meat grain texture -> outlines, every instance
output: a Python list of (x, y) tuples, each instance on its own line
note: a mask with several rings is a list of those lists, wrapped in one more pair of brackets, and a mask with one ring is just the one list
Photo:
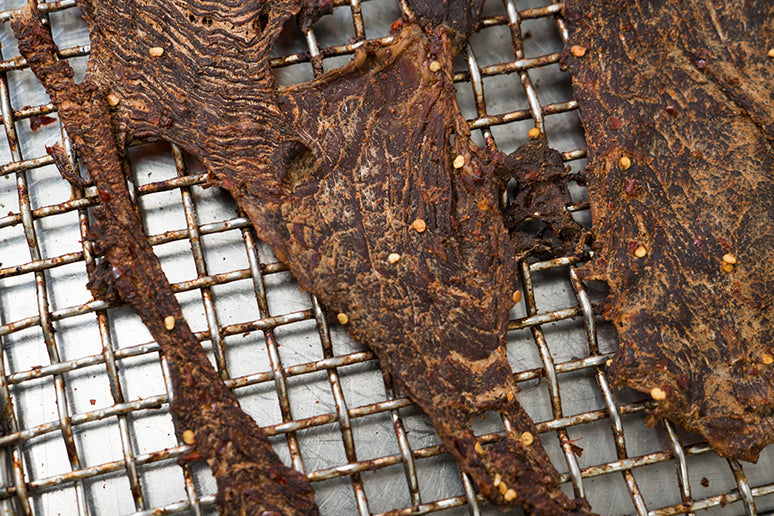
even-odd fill
[(649, 392), (658, 403), (654, 416), (664, 416), (705, 437), (722, 456), (755, 461), (762, 448), (774, 441), (774, 324), (774, 67), (767, 53), (774, 45), (774, 3), (767, 1), (732, 2), (714, 1), (611, 2), (599, 0), (568, 0), (565, 10), (571, 32), (568, 47), (584, 48), (586, 53), (567, 51), (565, 62), (573, 74), (574, 89), (587, 137), (589, 162), (587, 171), (596, 257), (584, 271), (586, 278), (606, 281), (611, 286), (605, 316), (616, 324), (621, 342), (610, 371), (615, 384)]
[[(286, 20), (300, 12), (305, 25), (325, 7), (296, 0), (198, 2), (150, 0), (78, 0), (91, 34), (92, 50), (84, 83), (92, 85), (102, 110), (109, 96), (115, 105), (99, 116), (110, 121), (113, 134), (98, 137), (117, 141), (118, 153), (136, 137), (157, 135), (184, 148), (208, 167), (211, 183), (226, 188), (247, 213), (258, 234), (289, 267), (303, 288), (317, 295), (329, 311), (346, 315), (348, 334), (371, 347), (404, 391), (430, 415), (445, 446), (490, 501), (501, 507), (522, 506), (527, 514), (590, 514), (586, 500), (568, 498), (559, 488), (557, 473), (543, 449), (533, 422), (517, 401), (518, 389), (505, 356), (505, 334), (518, 260), (536, 252), (566, 251), (581, 234), (563, 207), (566, 196), (557, 155), (538, 140), (511, 156), (476, 147), (457, 105), (451, 76), (453, 57), (477, 22), (483, 2), (448, 2), (463, 14), (452, 22), (434, 12), (432, 3), (415, 2), (418, 24), (406, 19), (391, 45), (383, 48), (367, 43), (357, 49), (350, 63), (309, 83), (285, 88), (274, 86), (269, 69), (269, 51)], [(269, 510), (260, 505), (261, 489), (238, 477), (241, 470), (221, 457), (228, 443), (200, 448), (199, 428), (186, 422), (196, 435), (196, 445), (217, 475), (230, 479), (231, 492), (219, 483), (219, 502), (224, 513)], [(482, 447), (472, 432), (471, 421), (489, 410), (506, 416), (513, 430), (500, 440)], [(521, 221), (536, 212), (539, 205), (547, 226), (566, 241), (555, 247), (518, 230)], [(509, 209), (507, 229), (497, 202), (509, 177), (518, 178), (524, 210)], [(198, 401), (190, 393), (191, 371), (181, 364), (176, 387), (184, 393), (172, 406)], [(283, 481), (305, 495), (297, 477), (284, 470), (267, 485), (280, 491)], [(294, 506), (284, 492), (282, 515), (315, 511), (306, 501)], [(139, 282), (118, 292), (131, 301), (144, 285)], [(67, 99), (49, 92), (60, 110), (71, 109)], [(20, 40), (33, 22), (16, 21)], [(134, 308), (158, 316), (138, 301)], [(112, 171), (109, 179), (121, 182), (120, 172)]]
[[(179, 437), (187, 430), (194, 433), (193, 447), (177, 460), (181, 465), (196, 460), (207, 460), (218, 483), (217, 503), (224, 514), (238, 514), (312, 516), (318, 514), (313, 492), (304, 475), (284, 465), (255, 421), (241, 410), (235, 395), (223, 383), (187, 324), (175, 296), (143, 231), (130, 197), (120, 160), (125, 150), (121, 139), (117, 145), (106, 91), (94, 79), (94, 73), (91, 69), (82, 82), (76, 84), (69, 64), (57, 58), (57, 49), (49, 31), (40, 21), (36, 3), (32, 0), (12, 22), (20, 50), (47, 91), (89, 175), (89, 182), (96, 186), (101, 203), (92, 212), (94, 222), (88, 235), (101, 259), (96, 268), (89, 270), (90, 280), (88, 286), (95, 298), (114, 301), (117, 296), (133, 307), (160, 347), (167, 361), (175, 395), (170, 401)], [(64, 178), (79, 186), (84, 186), (84, 181), (72, 169), (61, 145), (57, 144), (48, 149)]]

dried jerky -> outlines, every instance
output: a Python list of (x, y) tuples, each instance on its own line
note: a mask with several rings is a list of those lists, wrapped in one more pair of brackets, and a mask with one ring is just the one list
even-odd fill
[[(117, 295), (134, 308), (159, 345), (168, 363), (175, 395), (169, 403), (177, 419), (177, 429), (182, 434), (193, 431), (193, 448), (181, 461), (197, 458), (207, 460), (218, 483), (218, 503), (224, 514), (267, 514), (318, 515), (311, 488), (303, 475), (284, 465), (275, 454), (268, 440), (255, 422), (240, 409), (237, 399), (218, 376), (186, 322), (169, 283), (159, 279), (165, 277), (159, 262), (145, 236), (132, 204), (119, 161), (120, 149), (116, 146), (106, 96), (88, 76), (78, 85), (73, 80), (73, 71), (67, 63), (58, 59), (56, 47), (50, 34), (41, 23), (34, 0), (12, 22), (19, 44), (19, 48), (57, 107), (59, 115), (99, 193), (100, 205), (92, 211), (95, 221), (90, 230), (96, 253), (102, 257), (88, 285), (96, 298), (109, 299)], [(53, 146), (50, 151), (66, 178), (81, 186), (63, 156), (62, 146)]]
[(455, 0), (406, 0), (418, 22), (422, 25), (442, 26), (449, 31), (452, 41), (459, 45), (464, 45), (470, 35), (479, 28), (485, 0), (469, 0), (465, 1)]
[[(459, 112), (451, 79), (452, 61), (460, 37), (428, 17), (423, 28), (408, 22), (387, 48), (366, 44), (357, 49), (351, 63), (308, 84), (286, 88), (273, 86), (269, 69), (269, 50), (283, 24), (304, 6), (291, 0), (227, 6), (153, 0), (79, 0), (93, 40), (87, 78), (113, 106), (110, 113), (119, 148), (137, 136), (158, 135), (183, 147), (206, 165), (213, 183), (228, 189), (249, 216), (258, 233), (289, 266), (302, 287), (318, 295), (327, 308), (341, 315), (351, 336), (372, 347), (403, 389), (429, 414), (447, 448), (492, 502), (503, 507), (521, 504), (528, 514), (589, 513), (585, 500), (569, 500), (559, 489), (558, 476), (541, 446), (534, 425), (515, 397), (518, 391), (504, 353), (506, 323), (515, 283), (516, 262), (536, 247), (516, 225), (506, 230), (498, 203), (503, 181), (515, 174), (533, 217), (539, 202), (547, 222), (563, 239), (576, 237), (559, 215), (565, 197), (550, 169), (519, 173), (520, 163), (549, 153), (545, 146), (524, 151), (521, 159), (483, 151), (471, 142), (468, 125)], [(514, 432), (483, 448), (471, 429), (472, 419), (488, 411), (497, 411), (509, 420)], [(560, 201), (545, 202), (548, 190), (562, 195)], [(176, 30), (167, 30), (157, 20), (171, 20)]]
[[(277, 94), (281, 109), (305, 138), (310, 151), (289, 164), (280, 179), (289, 193), (264, 202), (250, 201), (242, 204), (263, 239), (272, 242), (275, 254), (287, 263), (303, 288), (315, 293), (333, 312), (347, 314), (346, 332), (372, 348), (403, 389), (430, 416), (447, 449), (476, 482), (483, 495), (499, 506), (522, 505), (527, 514), (588, 513), (586, 501), (568, 499), (559, 489), (556, 473), (538, 439), (523, 440), (521, 435), (539, 435), (518, 401), (512, 373), (504, 354), (505, 332), (515, 281), (516, 261), (532, 248), (517, 253), (498, 206), (500, 187), (493, 170), (506, 168), (511, 160), (501, 155), (490, 156), (471, 142), (468, 124), (460, 114), (450, 73), (454, 51), (445, 31), (407, 25), (389, 48), (360, 48), (351, 63), (310, 83), (283, 89)], [(501, 441), (483, 448), (472, 432), (471, 420), (493, 410), (508, 418), (514, 431)], [(435, 60), (443, 65), (434, 73), (428, 65)], [(415, 220), (423, 220), (421, 233), (413, 228)]]
[(615, 383), (650, 393), (658, 405), (656, 412), (705, 437), (721, 455), (755, 461), (761, 449), (774, 441), (774, 370), (771, 359), (774, 339), (774, 165), (774, 73), (766, 53), (774, 44), (774, 5), (770, 2), (677, 1), (653, 2), (574, 0), (566, 2), (566, 16), (571, 32), (568, 45), (587, 48), (583, 56), (566, 55), (587, 137), (589, 161), (587, 172), (597, 258), (584, 270), (587, 278), (606, 280), (611, 287), (605, 316), (617, 325), (621, 343), (610, 372)]

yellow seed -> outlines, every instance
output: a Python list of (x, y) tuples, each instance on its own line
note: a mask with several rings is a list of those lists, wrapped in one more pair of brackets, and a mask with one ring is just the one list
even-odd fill
[(529, 432), (523, 432), (521, 435), (521, 441), (524, 446), (530, 446), (534, 441), (534, 435)]
[(655, 400), (662, 400), (666, 399), (666, 394), (661, 388), (657, 387), (651, 389), (650, 393), (652, 398)]
[(608, 359), (605, 363), (605, 365), (609, 367), (613, 364), (613, 360), (612, 359)]
[(493, 485), (494, 487), (498, 487), (501, 483), (501, 475), (499, 474), (495, 474), (495, 476), (493, 480)]
[(465, 162), (465, 158), (463, 155), (459, 155), (454, 159), (453, 163), (453, 167), (456, 169), (462, 168), (464, 166)]
[(170, 331), (174, 329), (176, 322), (175, 317), (170, 315), (170, 316), (165, 317), (164, 322), (165, 328)]
[(112, 93), (107, 95), (107, 101), (109, 105), (113, 107), (119, 104), (121, 100), (121, 98), (117, 95)]
[(724, 254), (722, 258), (723, 262), (729, 264), (734, 265), (737, 263), (737, 259), (734, 254), (729, 253), (725, 254)]
[(429, 66), (429, 67), (432, 72), (436, 72), (441, 69), (441, 64), (437, 61), (432, 61)]
[(771, 365), (774, 361), (774, 356), (773, 356), (769, 353), (764, 352), (761, 356), (761, 360), (764, 364), (769, 365)]
[(388, 261), (390, 264), (394, 264), (401, 260), (401, 255), (397, 253), (392, 253), (388, 255)]
[(412, 222), (411, 227), (419, 233), (423, 233), (426, 229), (426, 222), (420, 218), (416, 219)]
[(644, 258), (647, 254), (647, 252), (646, 248), (642, 246), (638, 246), (635, 250), (634, 253), (635, 257), (640, 258)]
[(479, 443), (481, 442), (476, 442), (474, 448), (477, 454), (482, 455), (483, 455), (484, 451), (482, 445)]
[(722, 265), (722, 269), (723, 271), (728, 273), (733, 272), (734, 268), (734, 265), (726, 262), (725, 261)]
[(508, 490), (508, 489), (507, 485), (503, 482), (501, 482), (498, 486), (498, 491), (499, 489), (500, 493), (504, 495)]
[(521, 301), (522, 295), (520, 291), (519, 290), (515, 290), (512, 295), (512, 299), (514, 303), (518, 303)]
[(531, 138), (536, 138), (540, 136), (540, 129), (536, 127), (533, 127), (533, 128), (529, 130), (528, 135)]
[(182, 435), (182, 439), (185, 444), (189, 445), (193, 445), (195, 441), (195, 435), (193, 431), (191, 430), (185, 430)]
[(573, 45), (570, 50), (571, 54), (576, 57), (580, 57), (584, 56), (586, 52), (586, 48), (582, 46), (578, 45)]
[(774, 48), (772, 48), (767, 52), (767, 56), (771, 58), (774, 58)]
[(338, 321), (341, 325), (345, 325), (349, 322), (349, 318), (347, 314), (343, 313), (338, 313), (337, 316)]
[(631, 164), (631, 159), (626, 156), (624, 156), (620, 158), (620, 167), (624, 170), (626, 170), (630, 168)]
[(164, 51), (165, 50), (161, 47), (153, 47), (149, 49), (149, 55), (153, 57), (159, 57), (163, 55)]
[(515, 499), (517, 495), (515, 491), (512, 489), (508, 489), (504, 494), (503, 496), (506, 501), (511, 501)]

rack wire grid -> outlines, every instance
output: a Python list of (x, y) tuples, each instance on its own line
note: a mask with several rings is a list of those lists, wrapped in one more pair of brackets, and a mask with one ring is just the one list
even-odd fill
[[(168, 403), (171, 387), (157, 346), (131, 309), (93, 300), (86, 288), (86, 264), (95, 259), (85, 236), (97, 192), (70, 187), (58, 174), (43, 146), (68, 140), (44, 91), (20, 57), (7, 20), (24, 0), (0, 1), (0, 104), (6, 140), (0, 146), (0, 361), (0, 514), (213, 514), (216, 486), (205, 465), (178, 466), (175, 459), (188, 448), (176, 439)], [(322, 514), (500, 514), (477, 495), (469, 479), (444, 450), (427, 417), (398, 391), (371, 352), (349, 339), (262, 244), (227, 193), (206, 188), (203, 168), (164, 142), (143, 142), (130, 149), (131, 187), (144, 218), (145, 228), (191, 326), (244, 408), (265, 429), (282, 460), (308, 475)], [(605, 288), (578, 280), (576, 259), (520, 264), (521, 300), (510, 314), (507, 354), (522, 391), (519, 399), (538, 424), (542, 440), (570, 495), (585, 495), (600, 514), (760, 514), (774, 507), (774, 452), (765, 449), (757, 465), (719, 458), (704, 442), (664, 421), (648, 429), (644, 418), (652, 403), (633, 391), (612, 389), (603, 371), (617, 344), (614, 329), (599, 317)], [(477, 140), (510, 152), (527, 139), (528, 128), (539, 126), (575, 171), (584, 167), (584, 141), (567, 73), (558, 68), (559, 53), (567, 36), (560, 2), (506, 0), (487, 3), (483, 25), (454, 67), (459, 101)], [(395, 0), (336, 0), (334, 13), (321, 19), (307, 33), (281, 39), (271, 62), (278, 83), (299, 82), (341, 65), (366, 40), (389, 44), (389, 26), (405, 8)], [(40, 4), (64, 57), (82, 74), (89, 54), (88, 33), (73, 0)], [(473, 426), (485, 443), (498, 439), (504, 431), (497, 417), (484, 417)], [(589, 217), (583, 189), (577, 187), (570, 210), (587, 224)]]

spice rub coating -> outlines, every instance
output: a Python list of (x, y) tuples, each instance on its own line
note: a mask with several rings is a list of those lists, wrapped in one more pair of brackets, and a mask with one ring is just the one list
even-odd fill
[[(471, 141), (468, 125), (457, 107), (451, 73), (454, 50), (445, 30), (408, 24), (396, 37), (395, 43), (385, 48), (366, 46), (356, 52), (353, 61), (313, 82), (279, 90), (278, 104), (312, 151), (291, 161), (281, 178), (290, 193), (269, 202), (247, 199), (242, 204), (261, 235), (289, 267), (303, 288), (315, 293), (335, 313), (347, 314), (346, 330), (353, 338), (370, 346), (403, 389), (430, 416), (445, 446), (489, 500), (501, 507), (522, 505), (527, 514), (588, 514), (588, 504), (582, 500), (570, 500), (559, 490), (557, 475), (538, 439), (522, 439), (522, 434), (538, 436), (534, 425), (516, 399), (518, 390), (504, 353), (506, 323), (515, 285), (516, 262), (532, 248), (528, 246), (519, 253), (505, 227), (498, 202), (501, 186), (493, 171), (509, 162), (501, 153), (488, 154)], [(497, 411), (509, 420), (514, 430), (503, 441), (483, 447), (473, 434), (471, 421), (487, 411)], [(443, 64), (436, 73), (428, 67), (434, 61)]]
[[(125, 148), (115, 142), (108, 96), (93, 80), (93, 69), (77, 85), (73, 80), (73, 72), (68, 63), (57, 58), (57, 49), (49, 32), (40, 20), (36, 2), (32, 0), (12, 22), (21, 52), (57, 107), (59, 116), (78, 152), (79, 157), (99, 193), (100, 205), (92, 211), (94, 222), (88, 235), (100, 260), (95, 270), (90, 271), (89, 287), (95, 298), (113, 300), (118, 297), (133, 307), (158, 344), (169, 366), (174, 395), (170, 403), (180, 437), (193, 448), (178, 459), (181, 464), (195, 460), (207, 460), (218, 483), (217, 502), (223, 514), (248, 514), (312, 516), (318, 514), (311, 488), (304, 475), (284, 465), (257, 424), (240, 409), (237, 399), (219, 377), (187, 324), (158, 260), (147, 240), (132, 203), (120, 163)], [(48, 149), (64, 177), (80, 187), (84, 181), (72, 171), (62, 146), (58, 144)]]
[(731, 2), (715, 1), (655, 2), (568, 0), (565, 13), (571, 32), (567, 48), (584, 48), (585, 53), (568, 51), (563, 60), (573, 74), (573, 84), (587, 138), (589, 162), (587, 171), (596, 257), (584, 270), (586, 278), (608, 281), (610, 292), (605, 316), (617, 325), (621, 343), (610, 371), (615, 384), (649, 392), (659, 405), (654, 415), (666, 417), (705, 437), (721, 455), (755, 461), (761, 449), (774, 441), (774, 369), (770, 360), (774, 335), (774, 74), (767, 52), (774, 44), (774, 5), (770, 2)]
[[(451, 65), (460, 38), (430, 19), (423, 26), (406, 22), (392, 44), (382, 49), (368, 43), (357, 49), (351, 63), (312, 82), (289, 88), (275, 87), (269, 71), (270, 47), (283, 24), (306, 5), (298, 1), (201, 3), (159, 0), (79, 0), (93, 40), (87, 77), (107, 100), (119, 149), (138, 136), (158, 135), (180, 146), (207, 166), (212, 183), (226, 188), (250, 218), (259, 235), (290, 268), (302, 287), (318, 296), (354, 338), (372, 347), (405, 391), (430, 415), (445, 445), (490, 501), (502, 507), (522, 505), (528, 514), (590, 514), (586, 500), (571, 500), (559, 489), (558, 476), (541, 445), (535, 426), (518, 402), (516, 386), (504, 352), (506, 323), (515, 285), (516, 263), (539, 245), (514, 225), (506, 229), (498, 203), (503, 184), (510, 176), (523, 177), (520, 187), (526, 191), (537, 184), (533, 201), (558, 184), (540, 169), (535, 176), (515, 170), (520, 160), (480, 149), (471, 142), (468, 126), (456, 104)], [(513, 429), (505, 438), (484, 448), (472, 433), (471, 419), (492, 409), (507, 417)], [(563, 198), (542, 211), (552, 218), (563, 208)], [(548, 149), (536, 146), (530, 150), (528, 162)], [(210, 462), (214, 472), (227, 473), (228, 465)], [(512, 213), (513, 223), (525, 214)]]

